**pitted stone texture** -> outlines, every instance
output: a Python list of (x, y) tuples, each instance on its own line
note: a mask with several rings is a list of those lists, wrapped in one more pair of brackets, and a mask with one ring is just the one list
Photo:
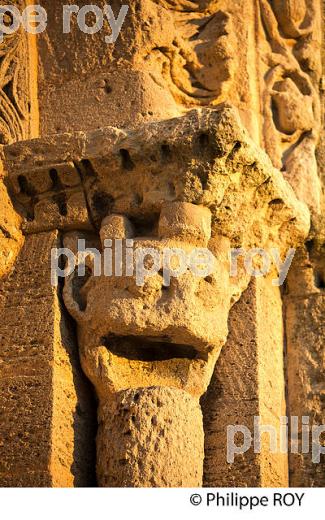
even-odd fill
[[(206, 208), (185, 203), (169, 203), (162, 213), (163, 226), (159, 226), (162, 231), (167, 228), (174, 238), (133, 238), (133, 273), (122, 264), (120, 272), (116, 272), (115, 262), (119, 251), (125, 258), (127, 241), (120, 239), (119, 248), (112, 256), (114, 269), (108, 274), (105, 270), (105, 256), (101, 258), (101, 273), (95, 273), (94, 264), (88, 264), (89, 274), (84, 283), (79, 282), (76, 271), (66, 279), (63, 294), (66, 307), (77, 322), (81, 361), (84, 369), (100, 396), (125, 389), (152, 386), (170, 386), (180, 388), (196, 396), (200, 396), (206, 391), (215, 362), (226, 339), (228, 311), (243, 287), (247, 285), (249, 277), (244, 275), (241, 285), (229, 278), (229, 240), (224, 237), (216, 237), (206, 244), (210, 249), (208, 258), (202, 260), (195, 249), (199, 238), (206, 242), (211, 233), (211, 212)], [(144, 262), (146, 271), (139, 280), (138, 252), (150, 256), (152, 251), (158, 254), (159, 265), (155, 259), (155, 272)], [(63, 243), (66, 247), (78, 238), (74, 233), (66, 236)], [(114, 217), (104, 219), (100, 234), (103, 240), (108, 222)], [(166, 254), (171, 252), (177, 265), (173, 265), (173, 257), (166, 262)], [(196, 266), (188, 259), (197, 254)], [(166, 273), (170, 275), (169, 270), (175, 270), (169, 280), (165, 279)], [(201, 272), (197, 265), (203, 263), (206, 271)], [(165, 218), (169, 211), (169, 225), (165, 227)], [(117, 226), (116, 232), (119, 237), (121, 230)], [(182, 252), (183, 258), (173, 256)], [(124, 218), (125, 225), (129, 222)]]
[(96, 420), (93, 415), (90, 390), (81, 373), (73, 333), (62, 311), (58, 298), (57, 289), (51, 286), (51, 249), (59, 246), (57, 231), (27, 237), (13, 271), (0, 281), (0, 414), (1, 418), (0, 439), (0, 485), (33, 487), (40, 486), (66, 487), (92, 485), (94, 481), (94, 432), (92, 428)]
[[(97, 34), (89, 35), (81, 32), (73, 14), (70, 34), (62, 34), (62, 8), (51, 0), (41, 0), (48, 13), (47, 32), (39, 35), (38, 44), (40, 59), (40, 105), (42, 134), (83, 129), (95, 129), (108, 123), (121, 127), (139, 127), (149, 120), (160, 120), (179, 115), (188, 107), (214, 105), (228, 99), (241, 109), (244, 117), (254, 127), (251, 106), (255, 101), (251, 92), (254, 58), (253, 46), (254, 26), (246, 21), (254, 18), (254, 6), (244, 0), (224, 0), (220, 3), (215, 1), (189, 1), (134, 0), (128, 3), (129, 9), (117, 41), (115, 45), (106, 45), (105, 38), (110, 32), (107, 23)], [(121, 5), (120, 0), (113, 0), (109, 3), (117, 17)], [(106, 0), (95, 0), (94, 4), (102, 8)], [(73, 0), (66, 0), (66, 4), (74, 4)], [(245, 20), (241, 15), (245, 10)]]
[(98, 460), (97, 469), (99, 485), (105, 487), (197, 487), (202, 485), (202, 478), (204, 451), (204, 439), (202, 415), (198, 400), (179, 390), (169, 388), (153, 387), (128, 390), (115, 394), (110, 403), (101, 403), (99, 411), (99, 429), (97, 441)]
[(20, 230), (21, 224), (21, 219), (15, 211), (4, 184), (0, 173), (0, 277), (8, 273), (13, 266), (24, 240)]
[(166, 238), (189, 241), (194, 245), (206, 247), (211, 237), (211, 212), (208, 208), (187, 203), (167, 203), (163, 205), (160, 215), (158, 233), (160, 238)]
[[(302, 416), (309, 417), (309, 427), (325, 425), (324, 399), (325, 389), (324, 377), (325, 369), (325, 319), (325, 277), (324, 232), (319, 232), (318, 236), (313, 241), (308, 243), (308, 248), (298, 250), (288, 277), (287, 293), (285, 297), (287, 349), (288, 357), (288, 415), (298, 417), (298, 454), (291, 450), (289, 455), (290, 485), (296, 487), (325, 486), (325, 466), (323, 454), (317, 464), (313, 462), (311, 449), (306, 453), (302, 453)], [(320, 439), (315, 439), (315, 444), (319, 443), (324, 447), (324, 434), (320, 434)]]
[(105, 240), (120, 239), (125, 239), (134, 237), (134, 230), (132, 225), (128, 219), (124, 216), (120, 215), (110, 215), (103, 220), (100, 231), (100, 238), (103, 245)]
[[(228, 339), (222, 350), (214, 371), (209, 389), (201, 402), (204, 418), (205, 440), (204, 486), (213, 487), (288, 487), (288, 456), (278, 450), (273, 454), (270, 449), (268, 435), (263, 434), (260, 453), (254, 450), (253, 443), (245, 453), (235, 454), (233, 464), (227, 461), (227, 448), (230, 447), (231, 434), (227, 434), (228, 426), (242, 425), (248, 429), (254, 440), (254, 417), (259, 417), (261, 425), (270, 425), (276, 429), (278, 447), (280, 439), (280, 418), (286, 415), (283, 349), (282, 303), (279, 288), (272, 286), (270, 278), (253, 280), (238, 302), (233, 307), (229, 316), (229, 334)], [(235, 436), (235, 444), (241, 447), (243, 440), (242, 433)]]

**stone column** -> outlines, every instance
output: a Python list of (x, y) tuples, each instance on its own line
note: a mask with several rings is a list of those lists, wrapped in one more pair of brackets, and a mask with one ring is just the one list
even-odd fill
[[(297, 252), (288, 279), (284, 300), (285, 331), (286, 335), (287, 407), (292, 438), (289, 456), (290, 486), (322, 486), (324, 467), (322, 459), (317, 463), (313, 463), (311, 446), (312, 442), (311, 431), (307, 436), (310, 449), (303, 446), (303, 430), (325, 424), (322, 401), (324, 364), (322, 360), (324, 339), (323, 317), (324, 307), (324, 162), (324, 99), (322, 65), (322, 38), (324, 31), (324, 21), (321, 14), (323, 2), (317, 0), (309, 2), (286, 2), (291, 9), (281, 9), (281, 3), (274, 2), (273, 11), (262, 2), (267, 30), (271, 41), (280, 47), (282, 55), (287, 57), (285, 62), (273, 53), (266, 88), (269, 92), (267, 99), (273, 100), (272, 114), (268, 108), (271, 103), (265, 103), (265, 138), (269, 144), (265, 147), (275, 163), (283, 164), (284, 176), (293, 187), (298, 197), (309, 206), (312, 216), (312, 226), (305, 246)], [(284, 39), (291, 38), (289, 46)], [(302, 453), (306, 448), (309, 453)], [(320, 435), (320, 443), (324, 444)]]
[(106, 407), (99, 408), (99, 428), (97, 440), (98, 457), (97, 462), (97, 472), (100, 485), (106, 487), (202, 487), (204, 448), (204, 436), (202, 414), (198, 398), (176, 388), (150, 387), (122, 391), (112, 396)]
[(290, 484), (297, 487), (324, 486), (324, 456), (319, 453), (324, 450), (324, 431), (325, 417), (323, 401), (324, 387), (324, 349), (325, 327), (324, 319), (325, 307), (324, 283), (325, 279), (324, 244), (324, 233), (319, 233), (315, 239), (297, 253), (294, 264), (289, 275), (287, 291), (285, 297), (285, 306), (287, 350), (288, 398), (288, 410), (290, 422), (291, 439), (289, 460), (290, 478)]
[[(316, 382), (322, 378), (321, 345), (324, 341), (320, 314), (321, 310), (323, 269), (320, 265), (323, 244), (322, 193), (321, 178), (324, 167), (324, 145), (319, 146), (316, 154), (323, 116), (319, 88), (322, 73), (321, 54), (321, 1), (308, 2), (291, 0), (269, 2), (260, 0), (256, 2), (255, 21), (255, 60), (250, 61), (257, 78), (257, 97), (260, 101), (255, 111), (261, 146), (266, 150), (274, 165), (282, 171), (285, 179), (292, 185), (298, 198), (307, 204), (312, 214), (313, 222), (306, 252), (302, 255), (297, 253), (289, 292), (284, 301), (284, 334), (281, 338), (281, 292), (269, 289), (268, 282), (258, 284), (260, 289), (252, 287), (230, 313), (230, 336), (216, 368), (208, 394), (203, 406), (207, 434), (206, 447), (205, 482), (209, 485), (233, 485), (237, 482), (252, 486), (258, 482), (267, 482), (273, 486), (272, 477), (281, 485), (286, 482), (286, 471), (282, 471), (283, 455), (279, 454), (277, 461), (273, 460), (274, 476), (265, 471), (270, 454), (263, 453), (261, 458), (250, 450), (231, 465), (227, 464), (225, 431), (228, 422), (236, 417), (252, 429), (252, 415), (261, 416), (261, 422), (275, 425), (280, 431), (279, 416), (287, 415), (297, 415), (301, 434), (302, 415), (310, 415), (310, 423), (320, 424), (324, 423), (317, 393), (322, 391)], [(312, 464), (311, 453), (303, 455), (289, 453), (290, 484), (299, 486), (321, 481), (322, 465)], [(270, 319), (273, 325), (269, 327), (268, 341), (272, 346), (272, 360), (265, 361), (263, 346), (265, 341), (264, 326)], [(299, 270), (304, 273), (308, 262), (312, 262), (316, 281), (306, 283)], [(287, 378), (287, 411), (283, 403), (284, 372)], [(227, 371), (226, 366), (237, 367), (238, 379), (233, 379)], [(265, 393), (272, 378), (278, 382), (270, 392), (270, 401)], [(313, 375), (307, 368), (312, 357), (315, 361)], [(273, 421), (264, 414), (266, 408), (272, 409)], [(247, 357), (249, 361), (244, 369), (241, 361)], [(263, 380), (257, 376), (260, 371), (266, 375)], [(272, 311), (269, 310), (268, 298), (272, 303)], [(218, 464), (213, 464), (217, 453)], [(250, 325), (245, 333), (247, 319)], [(267, 407), (263, 401), (267, 397)]]
[[(218, 360), (210, 386), (202, 401), (205, 429), (205, 455), (204, 482), (207, 487), (223, 486), (246, 487), (287, 487), (289, 482), (288, 467), (288, 454), (280, 451), (281, 418), (287, 415), (284, 376), (285, 372), (283, 347), (284, 335), (282, 305), (279, 288), (272, 285), (272, 280), (276, 275), (253, 280), (240, 299), (231, 310), (229, 317), (229, 336)], [(227, 438), (228, 426), (244, 425), (252, 435), (251, 444), (246, 452), (234, 456), (233, 460), (229, 461)], [(277, 450), (271, 454), (269, 434), (263, 433), (261, 437), (261, 450), (253, 450), (258, 425), (275, 427)], [(236, 445), (241, 446), (243, 441), (242, 435), (238, 433), (233, 440)], [(228, 441), (232, 442), (231, 433)]]
[(31, 235), (27, 238), (13, 270), (0, 284), (0, 314), (1, 318), (0, 353), (0, 411), (1, 415), (0, 444), (0, 486), (17, 487), (66, 487), (91, 485), (95, 482), (93, 462), (94, 446), (92, 442), (94, 434), (89, 426), (92, 411), (91, 390), (84, 382), (80, 371), (78, 357), (71, 327), (64, 316), (64, 312), (59, 302), (57, 288), (51, 286), (51, 249), (58, 246), (57, 231)]
[[(0, 486), (78, 486), (93, 485), (95, 481), (94, 459), (95, 455), (95, 423), (91, 389), (84, 380), (80, 369), (73, 328), (59, 300), (59, 291), (51, 286), (51, 249), (59, 246), (60, 239), (54, 226), (45, 233), (27, 234), (24, 225), (31, 216), (21, 205), (14, 202), (7, 176), (8, 172), (0, 163), (0, 361), (1, 385), (0, 408), (2, 417), (0, 431)], [(14, 34), (5, 36), (1, 48), (0, 83), (0, 154), (3, 161), (3, 146), (38, 136), (38, 58), (35, 37), (21, 29)], [(24, 197), (33, 196), (33, 186), (23, 174), (16, 182)], [(17, 6), (20, 12), (33, 1), (18, 0), (0, 3)]]

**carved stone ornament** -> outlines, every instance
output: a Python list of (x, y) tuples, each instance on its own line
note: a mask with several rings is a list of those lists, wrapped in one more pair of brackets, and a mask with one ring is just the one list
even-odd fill
[(131, 239), (135, 250), (145, 246), (162, 252), (164, 248), (177, 248), (187, 253), (196, 247), (209, 249), (215, 257), (214, 272), (205, 279), (187, 271), (166, 286), (161, 272), (146, 278), (143, 285), (137, 285), (135, 277), (123, 272), (119, 276), (94, 275), (94, 263), (88, 257), (83, 279), (75, 272), (66, 279), (63, 295), (66, 307), (77, 323), (81, 363), (98, 396), (97, 474), (100, 486), (201, 486), (204, 451), (204, 434), (199, 400), (208, 387), (215, 364), (227, 336), (228, 312), (247, 286), (250, 278), (241, 265), (237, 276), (230, 276), (229, 248), (278, 247), (281, 254), (303, 242), (309, 231), (309, 210), (296, 197), (280, 171), (274, 168), (266, 154), (252, 142), (232, 106), (221, 106), (217, 110), (203, 109), (194, 110), (179, 118), (145, 125), (141, 130), (129, 131), (107, 128), (89, 133), (64, 134), (19, 143), (5, 147), (6, 165), (14, 198), (25, 213), (25, 229), (26, 233), (59, 228), (64, 234), (64, 245), (75, 251), (78, 238), (85, 238), (88, 245), (104, 251), (106, 244), (119, 240), (124, 255)]
[[(27, 138), (29, 134), (30, 120), (30, 93), (28, 59), (28, 51), (27, 34), (21, 27), (17, 32), (7, 35), (3, 35), (3, 40), (0, 44), (0, 144), (6, 144)], [(21, 13), (26, 4), (23, 0), (1, 0), (0, 5), (13, 6), (17, 7)], [(9, 11), (8, 13), (8, 23), (11, 23)]]
[(283, 171), (286, 179), (290, 182), (299, 198), (305, 201), (316, 214), (320, 212), (321, 185), (317, 170), (315, 153), (321, 126), (321, 111), (319, 89), (322, 68), (321, 63), (321, 47), (319, 3), (315, 0), (276, 0), (271, 3), (266, 0), (259, 0), (263, 33), (261, 48), (261, 67), (265, 80), (262, 96), (264, 115), (264, 145), (275, 166)]

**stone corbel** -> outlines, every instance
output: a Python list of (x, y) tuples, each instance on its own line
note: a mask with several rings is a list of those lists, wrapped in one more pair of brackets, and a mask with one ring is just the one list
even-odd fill
[(309, 210), (297, 198), (280, 171), (275, 169), (267, 155), (252, 142), (233, 108), (223, 105), (215, 110), (193, 110), (183, 117), (145, 125), (141, 130), (128, 132), (107, 127), (90, 133), (65, 134), (11, 145), (5, 148), (6, 164), (15, 200), (25, 214), (25, 233), (57, 228), (64, 232), (64, 244), (74, 250), (77, 238), (83, 237), (103, 251), (106, 241), (120, 240), (125, 251), (128, 240), (133, 240), (134, 249), (146, 246), (162, 251), (166, 247), (176, 247), (186, 252), (196, 247), (209, 248), (216, 260), (213, 274), (203, 279), (186, 271), (166, 287), (161, 272), (146, 278), (142, 287), (138, 286), (134, 277), (123, 272), (121, 276), (94, 276), (92, 263), (88, 262), (87, 276), (80, 280), (75, 272), (65, 281), (64, 298), (66, 307), (77, 322), (80, 353), (83, 369), (95, 387), (98, 399), (97, 475), (100, 486), (201, 486), (204, 451), (204, 433), (199, 399), (208, 387), (213, 369), (226, 338), (229, 310), (247, 286), (250, 278), (241, 265), (237, 276), (230, 276), (230, 248), (278, 248), (280, 255), (302, 243), (308, 234), (310, 225)]

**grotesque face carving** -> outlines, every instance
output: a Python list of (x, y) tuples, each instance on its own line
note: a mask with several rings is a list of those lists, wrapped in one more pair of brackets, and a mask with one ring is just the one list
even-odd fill
[[(164, 81), (177, 102), (198, 105), (206, 105), (222, 101), (233, 83), (237, 67), (237, 43), (231, 14), (221, 7), (218, 0), (179, 1), (169, 0), (155, 0), (160, 9), (164, 8), (164, 17), (169, 20), (169, 30), (164, 31), (163, 36), (160, 35), (160, 44), (153, 47), (147, 60), (154, 75), (159, 77), (159, 82)], [(156, 68), (160, 63), (160, 71)]]
[[(130, 221), (124, 216), (112, 215), (104, 219), (100, 232), (103, 253), (101, 274), (97, 277), (94, 272), (94, 262), (87, 261), (92, 273), (80, 291), (75, 291), (76, 283), (73, 276), (65, 286), (65, 303), (78, 322), (80, 344), (86, 372), (96, 385), (103, 386), (103, 372), (106, 383), (115, 389), (128, 383), (126, 375), (132, 364), (133, 372), (129, 385), (134, 381), (136, 385), (165, 383), (184, 388), (187, 384), (189, 392), (201, 394), (209, 382), (209, 374), (227, 336), (227, 320), (234, 293), (229, 276), (229, 240), (222, 237), (211, 238), (211, 213), (206, 207), (177, 202), (163, 204), (158, 224), (150, 237), (136, 237)], [(99, 354), (106, 369), (99, 371)], [(181, 377), (182, 371), (186, 372), (185, 380)], [(106, 264), (111, 260), (112, 269)], [(147, 371), (143, 381), (141, 374)], [(136, 365), (139, 369), (136, 377)]]

